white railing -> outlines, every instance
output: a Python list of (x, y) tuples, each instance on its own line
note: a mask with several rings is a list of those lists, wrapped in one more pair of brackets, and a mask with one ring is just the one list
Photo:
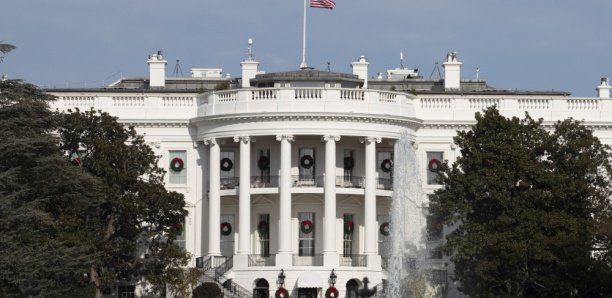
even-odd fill
[(143, 96), (116, 96), (112, 98), (113, 102), (113, 106), (122, 107), (142, 107), (145, 105), (145, 101)]
[(477, 110), (485, 109), (494, 105), (496, 105), (499, 107), (500, 102), (500, 98), (470, 98), (469, 100), (470, 108), (473, 109), (479, 109)]
[(569, 98), (571, 99), (567, 99), (567, 108), (570, 110), (595, 110), (599, 109), (600, 105), (601, 99), (591, 98)]
[(194, 106), (195, 101), (194, 97), (188, 96), (170, 96), (168, 97), (162, 97), (162, 105), (166, 107), (185, 107)]
[(524, 110), (533, 110), (548, 109), (551, 107), (550, 104), (550, 99), (528, 98), (520, 98), (518, 99), (517, 100), (518, 104), (518, 108)]
[(452, 102), (453, 102), (451, 98), (421, 98), (420, 101), (420, 107), (423, 109), (448, 109), (452, 108)]
[(300, 88), (247, 88), (210, 92), (198, 95), (198, 115), (203, 116), (227, 114), (289, 112), (317, 112), (350, 113), (387, 115), (415, 117), (412, 95), (402, 93), (378, 90), (346, 88)]
[(379, 100), (380, 102), (391, 103), (396, 103), (397, 93), (385, 92), (379, 92)]
[(342, 100), (357, 101), (363, 101), (364, 99), (364, 92), (363, 90), (349, 89), (341, 89), (340, 92), (340, 99)]
[(227, 92), (220, 92), (216, 93), (217, 97), (217, 102), (223, 103), (224, 102), (235, 102), (237, 99), (237, 91), (231, 91)]
[(92, 107), (94, 104), (95, 97), (93, 96), (61, 96), (63, 97), (59, 97), (59, 99), (62, 103), (63, 106), (69, 108), (74, 107), (85, 108)]
[(278, 96), (278, 90), (276, 89), (258, 89), (250, 91), (252, 92), (252, 100), (269, 100), (276, 99)]
[(307, 89), (294, 89), (295, 95), (294, 99), (307, 100), (317, 100), (322, 99), (323, 89), (311, 88)]

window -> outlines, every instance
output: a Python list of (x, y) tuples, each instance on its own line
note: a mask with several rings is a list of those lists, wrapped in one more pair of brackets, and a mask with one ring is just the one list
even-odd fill
[(169, 162), (170, 166), (169, 171), (169, 184), (186, 184), (187, 172), (187, 166), (186, 151), (182, 150), (174, 150), (169, 152)]
[(427, 177), (427, 184), (429, 185), (433, 185), (438, 184), (437, 180), (438, 176), (438, 169), (441, 164), (443, 160), (443, 152), (427, 152), (427, 163), (426, 167)]
[(119, 298), (135, 298), (135, 286), (119, 286), (118, 289)]
[(233, 151), (222, 151), (220, 154), (220, 177), (221, 189), (235, 189), (237, 185), (237, 179), (235, 179), (235, 155)]
[(178, 246), (184, 251), (186, 250), (185, 242), (186, 235), (185, 220), (184, 220), (179, 224), (177, 224), (175, 228), (181, 230), (179, 235), (175, 238), (174, 243)]
[(349, 149), (345, 149), (344, 152), (344, 181), (347, 182), (351, 182), (353, 177), (353, 170), (355, 165), (354, 150)]
[(261, 183), (265, 184), (269, 184), (270, 182), (270, 150), (268, 149), (262, 149), (258, 150), (258, 168), (260, 172), (260, 176), (259, 178)]
[(235, 218), (233, 214), (222, 214), (221, 217), (221, 244), (220, 242), (221, 247), (221, 251), (222, 255), (228, 257), (234, 255), (234, 228), (235, 230), (234, 218)]
[(316, 172), (316, 163), (315, 148), (299, 148), (299, 176), (301, 182), (310, 182), (314, 183)]
[(431, 215), (427, 216), (427, 239), (430, 241), (434, 241), (441, 240), (442, 238), (442, 225), (439, 219)]
[[(314, 256), (315, 248), (315, 231), (316, 225), (315, 220), (315, 213), (305, 212), (298, 213), (299, 227), (299, 256)], [(309, 232), (304, 226), (304, 222), (309, 220), (312, 224)]]
[[(221, 161), (221, 179), (226, 178), (234, 178), (235, 172), (234, 173), (235, 163), (235, 155), (233, 151), (223, 151), (220, 153)], [(229, 160), (229, 162), (225, 161)]]
[(377, 159), (378, 183), (378, 187), (384, 189), (388, 190), (392, 189), (393, 169), (393, 152), (389, 151), (381, 151), (377, 153)]
[(352, 250), (353, 244), (353, 233), (355, 226), (354, 219), (354, 215), (352, 214), (344, 214), (344, 228), (343, 226), (344, 233), (343, 240), (344, 238), (343, 245), (343, 256), (346, 257), (351, 257), (353, 249)]
[(269, 242), (270, 220), (270, 214), (259, 214), (259, 221), (257, 229), (258, 229), (259, 238), (260, 254), (266, 257), (270, 256)]
[(382, 233), (381, 230), (384, 230), (383, 225), (390, 224), (390, 219), (391, 219), (389, 215), (377, 215), (378, 227), (378, 247), (379, 255), (388, 258), (391, 253), (391, 243), (390, 236), (387, 236)]

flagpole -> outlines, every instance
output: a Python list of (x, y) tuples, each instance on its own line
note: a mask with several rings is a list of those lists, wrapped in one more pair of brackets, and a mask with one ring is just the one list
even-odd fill
[(302, 57), (302, 61), (300, 67), (301, 69), (305, 69), (309, 67), (306, 63), (306, 26), (307, 6), (307, 1), (309, 0), (304, 0), (304, 9), (303, 28), (303, 40)]

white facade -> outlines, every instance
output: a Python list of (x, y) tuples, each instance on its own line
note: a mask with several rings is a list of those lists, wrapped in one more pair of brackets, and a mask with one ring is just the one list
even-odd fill
[[(393, 158), (394, 145), (403, 131), (409, 132), (417, 150), (419, 175), (426, 193), (431, 193), (440, 186), (429, 183), (432, 173), (427, 168), (433, 156), (453, 162), (460, 153), (451, 142), (457, 130), (468, 129), (474, 122), (474, 113), (496, 104), (503, 115), (523, 117), (526, 110), (535, 118), (543, 118), (545, 126), (568, 117), (583, 120), (605, 144), (612, 144), (612, 108), (607, 81), (599, 87), (598, 98), (573, 98), (564, 93), (492, 91), (455, 92), (461, 89), (460, 63), (454, 53), (444, 65), (446, 73), (443, 91), (413, 93), (378, 90), (373, 79), (366, 85), (358, 79), (368, 75), (365, 57), (352, 65), (357, 75), (337, 75), (307, 70), (264, 76), (256, 76), (257, 62), (250, 60), (243, 62), (245, 76), (239, 88), (200, 94), (194, 91), (125, 89), (49, 90), (59, 98), (54, 107), (63, 110), (74, 107), (99, 109), (118, 117), (122, 123), (134, 125), (161, 158), (160, 165), (168, 170), (167, 188), (185, 195), (189, 214), (185, 221), (185, 247), (193, 256), (192, 266), (196, 266), (196, 258), (201, 257), (208, 274), (216, 267), (220, 283), (230, 279), (239, 288), (252, 293), (263, 278), (269, 285), (269, 298), (275, 294), (277, 277), (282, 269), (286, 277), (284, 286), (296, 298), (301, 288), (314, 288), (319, 298), (324, 296), (332, 268), (338, 277), (336, 284), (342, 298), (347, 292), (347, 286), (367, 275), (373, 287), (386, 279), (386, 259), (381, 249), (390, 241), (381, 231), (389, 220), (392, 186), (392, 172), (386, 172), (384, 161)], [(433, 256), (428, 264), (439, 273), (447, 270), (444, 259)], [(172, 159), (177, 156), (184, 160), (184, 170), (175, 174), (169, 167)], [(315, 227), (311, 233), (301, 232), (299, 225), (309, 219)], [(452, 298), (458, 294), (450, 281), (447, 294)], [(355, 230), (347, 234), (344, 229), (350, 220)], [(151, 69), (151, 86), (160, 81)], [(440, 244), (440, 238), (427, 243), (433, 247)]]

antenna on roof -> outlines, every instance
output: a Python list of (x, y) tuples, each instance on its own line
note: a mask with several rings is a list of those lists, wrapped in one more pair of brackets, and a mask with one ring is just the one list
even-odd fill
[(330, 62), (327, 62), (327, 71), (330, 72), (331, 72), (330, 66)]
[(476, 68), (476, 80), (479, 80), (479, 68)]
[(173, 77), (178, 77), (180, 72), (180, 76), (183, 76), (182, 70), (179, 63), (181, 61), (178, 59), (177, 58), (173, 73)]
[(252, 38), (249, 38), (248, 40), (247, 57), (248, 55), (247, 59), (248, 61), (252, 61), (253, 59), (253, 52), (252, 50), (253, 42)]
[(429, 79), (433, 79), (434, 73), (436, 73), (437, 71), (438, 79), (442, 79), (442, 77), (439, 66), (439, 64), (436, 60), (434, 68), (431, 73), (429, 77)]
[(403, 53), (404, 52), (400, 51), (400, 68), (403, 69), (404, 69), (403, 62)]

